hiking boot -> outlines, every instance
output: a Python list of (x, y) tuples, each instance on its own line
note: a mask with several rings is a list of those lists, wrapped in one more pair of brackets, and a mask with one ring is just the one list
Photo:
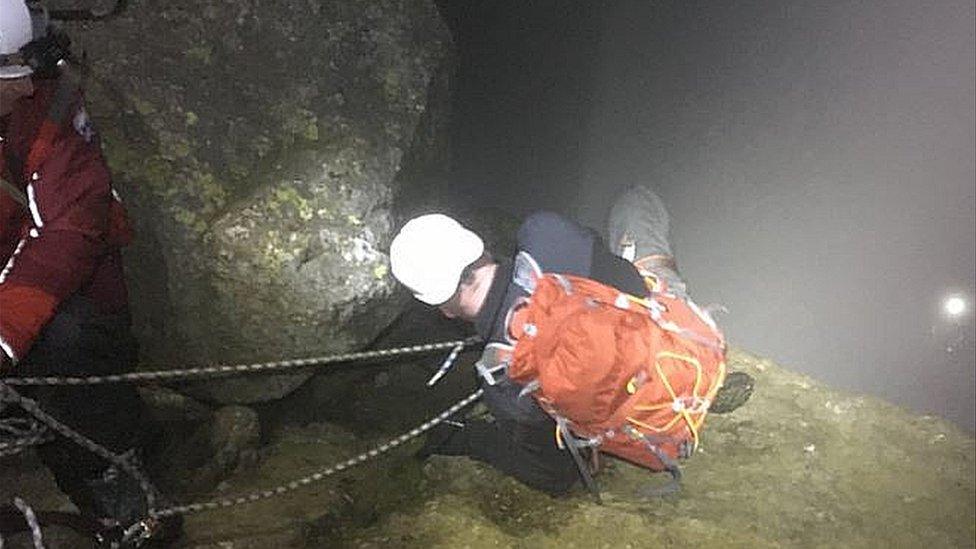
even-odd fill
[(744, 372), (732, 372), (726, 376), (724, 383), (717, 393), (709, 408), (710, 412), (716, 414), (723, 414), (730, 413), (744, 404), (748, 401), (753, 391), (755, 382), (754, 378)]
[(160, 518), (153, 523), (151, 534), (145, 540), (140, 547), (148, 549), (161, 549), (171, 547), (183, 537), (183, 517), (179, 515), (173, 515)]
[(172, 547), (183, 538), (183, 517), (179, 515), (173, 515), (160, 518), (146, 518), (138, 524), (143, 529), (134, 535), (136, 536), (129, 540), (125, 540), (126, 530), (135, 525), (128, 525), (124, 526), (111, 519), (103, 519), (104, 527), (94, 538), (97, 547), (137, 547), (147, 549), (164, 549)]
[(89, 505), (79, 506), (83, 513), (117, 523), (126, 526), (146, 517), (148, 513), (146, 494), (138, 481), (127, 473), (112, 465), (105, 469), (96, 477), (84, 482), (88, 489)]

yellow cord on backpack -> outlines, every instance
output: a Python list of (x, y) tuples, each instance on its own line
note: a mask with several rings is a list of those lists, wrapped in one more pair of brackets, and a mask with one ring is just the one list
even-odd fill
[[(696, 376), (692, 392), (693, 398), (703, 398), (699, 393), (701, 388), (703, 373), (701, 364), (696, 357), (682, 355), (669, 351), (663, 351), (658, 353), (655, 359), (655, 368), (661, 380), (671, 399), (671, 402), (648, 406), (641, 406), (635, 407), (636, 410), (647, 411), (655, 411), (667, 408), (673, 408), (680, 400), (663, 369), (660, 359), (666, 358), (691, 364), (695, 368)], [(628, 416), (627, 420), (636, 425), (655, 432), (665, 432), (669, 430), (679, 421), (683, 419), (687, 424), (692, 435), (694, 450), (699, 446), (699, 431), (707, 413), (707, 409), (699, 412), (698, 422), (693, 418), (687, 406), (683, 406), (676, 410), (676, 415), (662, 427), (655, 427)], [(723, 360), (719, 365), (719, 372), (712, 387), (707, 391), (705, 396), (709, 401), (713, 398), (724, 378), (725, 372), (725, 365)]]

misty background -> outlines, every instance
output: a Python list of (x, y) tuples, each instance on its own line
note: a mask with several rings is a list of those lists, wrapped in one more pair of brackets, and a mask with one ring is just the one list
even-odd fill
[[(460, 49), (452, 131), (454, 195), (468, 204), (490, 204), (521, 215), (540, 208), (554, 209), (602, 230), (611, 202), (622, 189), (637, 183), (651, 184), (669, 205), (678, 262), (699, 304), (722, 303), (730, 310), (719, 319), (732, 343), (840, 388), (877, 395), (915, 410), (942, 415), (973, 432), (976, 358), (972, 302), (976, 285), (976, 143), (974, 2), (953, 0), (924, 2), (904, 0), (816, 3), (764, 0), (729, 3), (624, 1), (600, 3), (546, 0), (531, 2), (440, 2)], [(945, 315), (942, 301), (951, 294), (966, 298), (968, 311), (956, 319)]]

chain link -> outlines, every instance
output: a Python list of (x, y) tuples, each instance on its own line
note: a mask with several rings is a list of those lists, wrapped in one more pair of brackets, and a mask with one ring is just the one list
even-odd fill
[(447, 419), (482, 396), (484, 389), (479, 389), (432, 419), (405, 433), (355, 457), (331, 466), (304, 477), (273, 488), (240, 496), (184, 505), (174, 506), (156, 511), (151, 515), (158, 518), (176, 515), (180, 515), (247, 504), (288, 493), (337, 473), (361, 464), (370, 459), (383, 454), (419, 436)]
[(200, 367), (178, 370), (162, 370), (98, 376), (78, 377), (20, 377), (0, 378), (4, 384), (11, 386), (63, 385), (67, 386), (90, 385), (111, 383), (168, 381), (184, 379), (214, 377), (260, 372), (280, 371), (349, 362), (414, 354), (420, 354), (438, 350), (469, 346), (478, 342), (479, 338), (471, 337), (461, 340), (417, 345), (398, 348), (340, 354), (300, 359), (290, 359), (279, 361), (247, 364)]

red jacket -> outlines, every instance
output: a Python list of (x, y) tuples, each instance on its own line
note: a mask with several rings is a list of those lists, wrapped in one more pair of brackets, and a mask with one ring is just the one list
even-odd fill
[(46, 324), (51, 320), (62, 301), (77, 293), (88, 297), (99, 311), (110, 313), (124, 312), (128, 306), (119, 250), (130, 238), (124, 211), (111, 187), (111, 179), (99, 145), (83, 108), (80, 93), (71, 94), (65, 113), (58, 122), (51, 118), (57, 82), (37, 81), (35, 95), (20, 100), (8, 118), (0, 122), (0, 175), (28, 196), (29, 208), (25, 208), (4, 189), (0, 189), (0, 349), (15, 362), (24, 358)]

